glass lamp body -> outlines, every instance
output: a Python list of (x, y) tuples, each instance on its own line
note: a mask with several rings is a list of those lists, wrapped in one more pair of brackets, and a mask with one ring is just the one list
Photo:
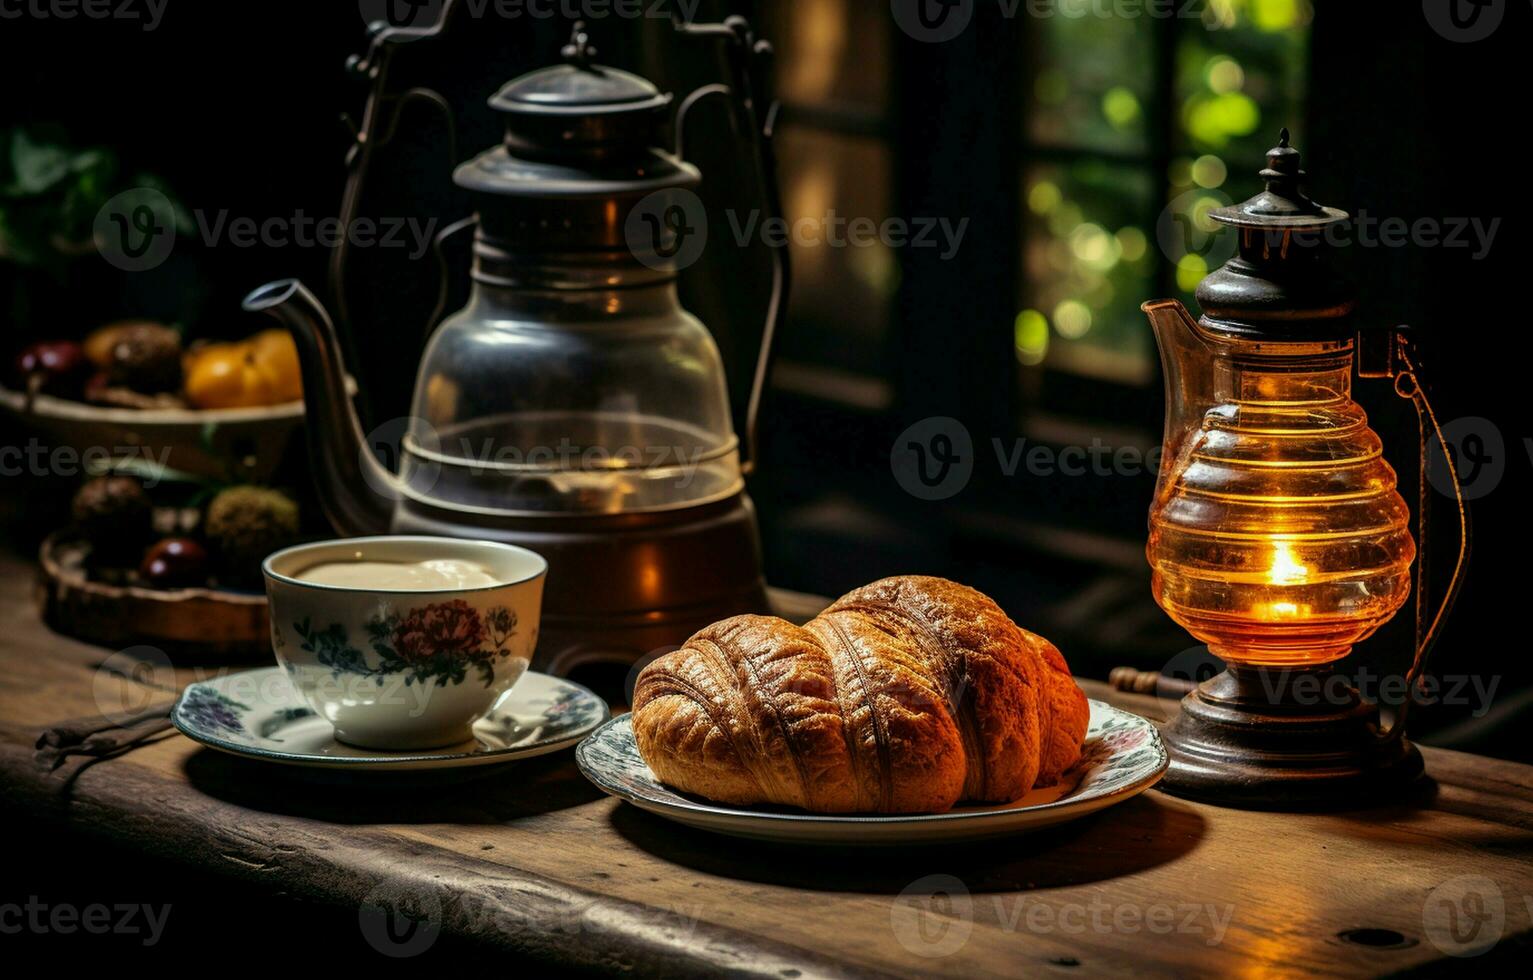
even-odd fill
[(1147, 306), (1160, 345), (1167, 382), (1168, 411), (1161, 472), (1151, 513), (1147, 548), (1155, 600), (1178, 623), (1228, 663), (1257, 666), (1319, 666), (1339, 659), (1396, 613), (1409, 596), (1415, 547), (1409, 529), (1409, 512), (1379, 438), (1350, 394), (1354, 355), (1352, 339), (1277, 344), (1216, 333), (1193, 320), (1177, 302)]

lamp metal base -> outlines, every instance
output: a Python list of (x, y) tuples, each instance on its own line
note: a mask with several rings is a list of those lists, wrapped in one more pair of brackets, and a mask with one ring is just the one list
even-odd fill
[(1203, 683), (1182, 701), (1178, 715), (1163, 727), (1162, 735), (1170, 757), (1170, 769), (1159, 787), (1176, 795), (1237, 807), (1284, 810), (1320, 809), (1378, 802), (1403, 794), (1425, 771), (1419, 751), (1402, 737), (1381, 737), (1378, 709), (1362, 699), (1348, 680), (1328, 669), (1232, 667)]

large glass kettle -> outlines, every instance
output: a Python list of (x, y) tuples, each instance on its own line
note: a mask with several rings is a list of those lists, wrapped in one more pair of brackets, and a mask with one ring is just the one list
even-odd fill
[(471, 301), (435, 331), (421, 364), (402, 474), (408, 492), (507, 513), (616, 514), (697, 505), (737, 494), (744, 487), (720, 356), (711, 334), (677, 301), (676, 268), (664, 255), (685, 245), (686, 225), (660, 223), (653, 237), (642, 218), (670, 210), (669, 192), (697, 187), (702, 177), (694, 166), (652, 147), (654, 115), (672, 101), (642, 77), (591, 64), (587, 38), (577, 34), (569, 63), (511, 81), (489, 103), (506, 117), (507, 141), (459, 168), (454, 179), (480, 200)]
[[(423, 355), (397, 474), (380, 465), (345, 394), (339, 343), (326, 310), (296, 281), (276, 282), (251, 294), (245, 308), (275, 314), (294, 331), (303, 364), (315, 480), (331, 523), (343, 534), (418, 533), (503, 540), (535, 549), (550, 559), (540, 666), (564, 671), (587, 659), (632, 660), (723, 616), (765, 607), (758, 538), (719, 351), (707, 329), (677, 299), (678, 260), (703, 217), (693, 194), (702, 174), (676, 154), (658, 148), (657, 132), (673, 99), (637, 75), (594, 63), (590, 39), (578, 24), (561, 64), (514, 79), (489, 101), (505, 122), (504, 142), (458, 167), (453, 179), (477, 201), (470, 302), (436, 328)], [(683, 30), (725, 40), (736, 68), (735, 86), (710, 86), (687, 100), (681, 112), (707, 94), (732, 94), (742, 131), (753, 136), (770, 209), (775, 210), (769, 122), (755, 117), (750, 65), (771, 52), (741, 18), (721, 25), (683, 25)], [(753, 425), (787, 277), (780, 264), (747, 422)]]

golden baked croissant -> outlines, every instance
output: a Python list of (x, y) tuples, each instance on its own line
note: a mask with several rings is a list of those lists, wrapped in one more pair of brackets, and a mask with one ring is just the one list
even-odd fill
[(866, 812), (905, 813), (944, 811), (961, 800), (998, 803), (1015, 801), (1036, 785), (1052, 785), (1079, 757), (1089, 711), (1060, 654), (1048, 641), (1018, 628), (993, 601), (976, 590), (936, 577), (896, 577), (856, 589), (802, 628), (773, 617), (738, 616), (704, 628), (679, 649), (652, 662), (640, 673), (634, 694), (633, 727), (639, 752), (657, 777), (673, 787), (728, 804), (783, 803), (822, 813)]

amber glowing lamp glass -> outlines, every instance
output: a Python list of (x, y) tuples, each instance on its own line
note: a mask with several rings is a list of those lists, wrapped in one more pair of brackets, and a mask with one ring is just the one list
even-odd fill
[[(1285, 807), (1344, 801), (1408, 784), (1423, 771), (1420, 754), (1403, 738), (1400, 721), (1384, 730), (1377, 710), (1348, 685), (1301, 683), (1334, 679), (1333, 665), (1395, 615), (1417, 588), (1417, 639), (1406, 680), (1414, 681), (1460, 580), (1467, 547), (1467, 516), (1453, 582), (1435, 619), (1423, 619), (1411, 515), (1379, 437), (1352, 396), (1353, 375), (1393, 378), (1398, 393), (1414, 401), (1424, 434), (1436, 425), (1403, 333), (1359, 333), (1351, 291), (1330, 269), (1333, 234), (1349, 216), (1311, 201), (1299, 187), (1304, 174), (1285, 130), (1262, 173), (1267, 189), (1242, 204), (1209, 213), (1238, 234), (1238, 254), (1198, 285), (1199, 320), (1174, 299), (1145, 304), (1162, 354), (1167, 397), (1164, 449), (1147, 544), (1154, 597), (1168, 615), (1227, 663), (1226, 671), (1198, 686), (1163, 732), (1172, 763), (1164, 786), (1174, 792), (1237, 805)], [(1417, 526), (1425, 527), (1427, 495), (1421, 495)], [(1368, 364), (1357, 363), (1364, 339), (1370, 341)]]
[(1415, 546), (1410, 533), (1410, 512), (1362, 408), (1351, 398), (1352, 340), (1278, 345), (1215, 335), (1201, 328), (1177, 302), (1148, 307), (1173, 382), (1161, 476), (1150, 518), (1149, 557), (1155, 598), (1170, 616), (1227, 663), (1273, 666), (1319, 665), (1338, 660), (1400, 610), (1410, 593)]

